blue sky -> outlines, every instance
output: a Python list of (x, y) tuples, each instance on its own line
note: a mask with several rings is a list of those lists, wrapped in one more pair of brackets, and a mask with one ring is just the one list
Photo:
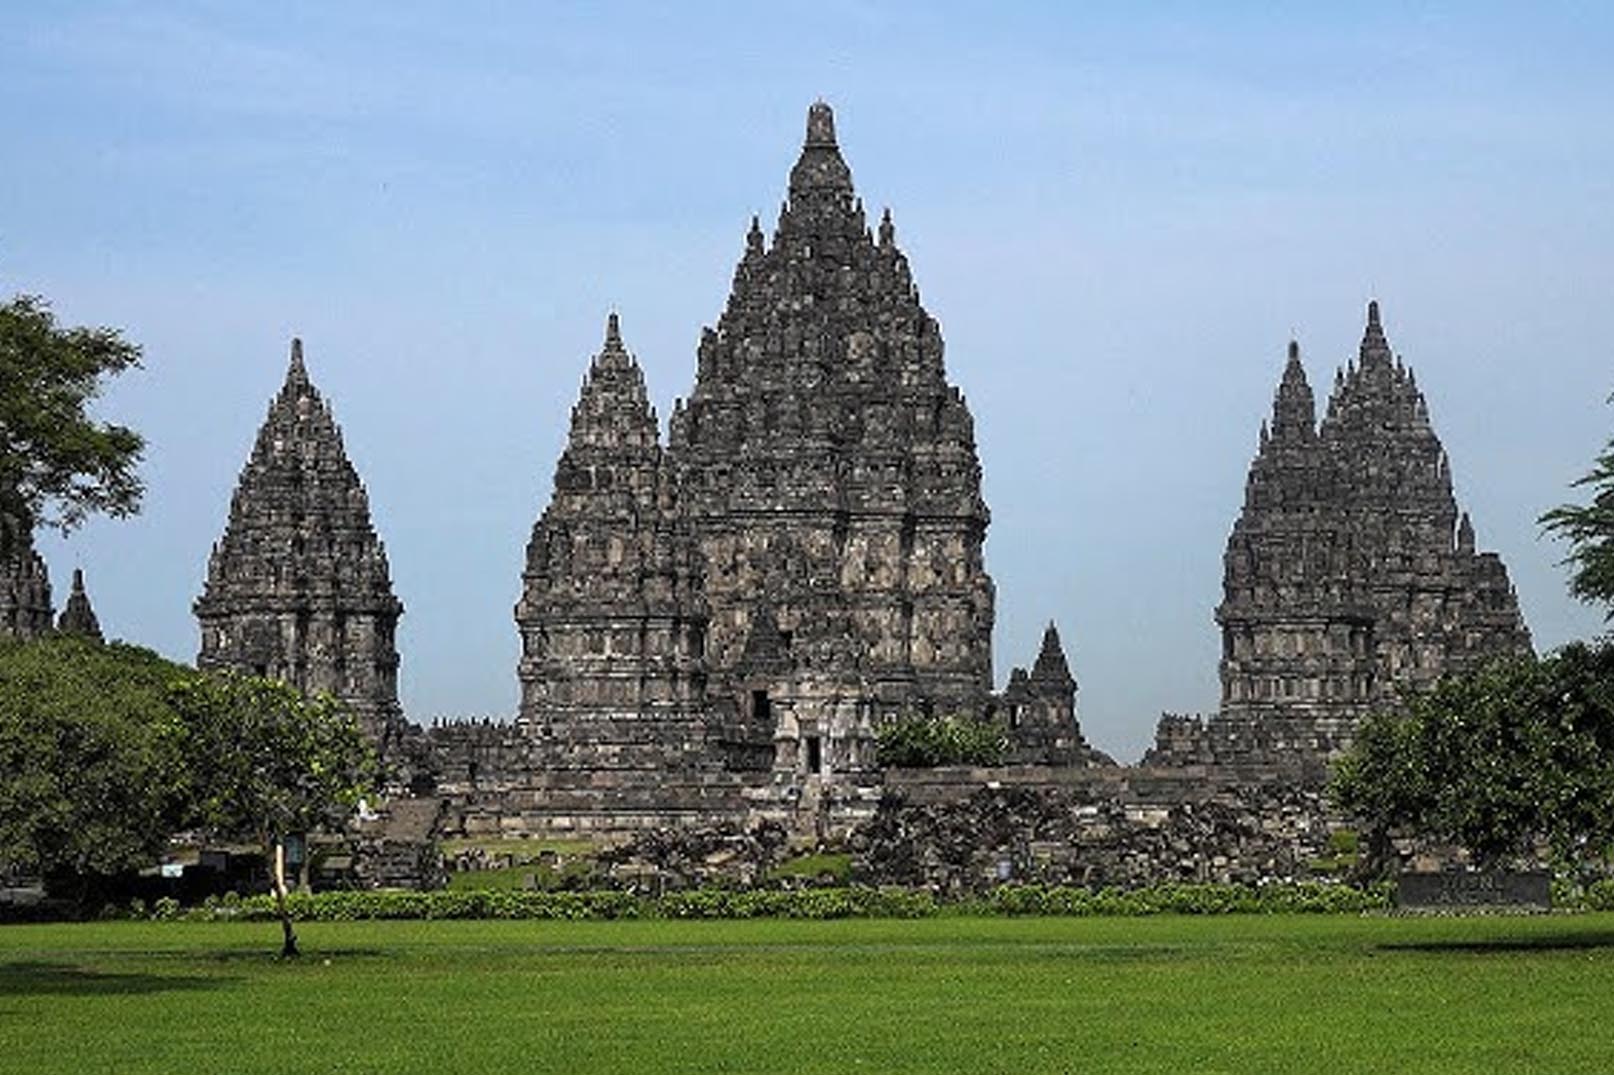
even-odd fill
[(1124, 759), (1141, 753), (1160, 711), (1213, 710), (1221, 555), (1290, 334), (1297, 336), (1319, 395), (1357, 344), (1366, 299), (1380, 298), (1392, 344), (1416, 370), (1482, 545), (1505, 556), (1540, 647), (1600, 631), (1601, 617), (1566, 598), (1560, 548), (1539, 539), (1535, 516), (1561, 499), (1614, 428), (1614, 301), (1614, 15), (1601, 5), (907, 5), (822, 2), (772, 13), (753, 5), (19, 5), (0, 44), (0, 292), (44, 293), (67, 321), (116, 324), (146, 348), (145, 368), (113, 387), (102, 408), (151, 437), (146, 512), (43, 543), (59, 586), (81, 564), (108, 631), (189, 660), (197, 644), (190, 613), (237, 474), (297, 335), (345, 430), (408, 610), (401, 629), (403, 699), (414, 718), (513, 711), (517, 642), (511, 618), (526, 535), (544, 503), (580, 376), (614, 305), (662, 415), (692, 385), (697, 334), (719, 314), (751, 213), (773, 218), (814, 97), (835, 105), (842, 145), (866, 204), (888, 206), (974, 414), (993, 516), (987, 562), (998, 583), (997, 673), (1030, 660), (1045, 621), (1056, 618), (1071, 652), (1088, 737)]

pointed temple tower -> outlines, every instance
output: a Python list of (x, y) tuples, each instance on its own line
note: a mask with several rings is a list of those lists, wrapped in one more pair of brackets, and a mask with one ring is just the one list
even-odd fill
[(75, 569), (72, 578), (71, 592), (56, 626), (58, 632), (65, 635), (74, 635), (101, 640), (103, 635), (85, 587), (82, 569)]
[[(922, 306), (888, 211), (871, 232), (837, 143), (832, 109), (820, 101), (809, 109), (806, 136), (771, 243), (753, 219), (726, 308), (699, 343), (696, 385), (672, 415), (669, 450), (702, 568), (707, 612), (708, 691), (716, 705), (734, 705), (752, 733), (774, 737), (777, 769), (814, 776), (872, 767), (872, 718), (904, 709), (975, 714), (985, 711), (991, 690), (994, 589), (981, 555), (990, 514), (982, 498), (972, 419), (961, 392), (947, 382), (940, 328)], [(767, 668), (750, 667), (748, 638), (765, 617), (778, 638)]]
[(1448, 459), (1429, 421), (1427, 406), (1411, 372), (1392, 356), (1375, 303), (1371, 303), (1357, 362), (1339, 373), (1320, 428), (1297, 346), (1291, 343), (1270, 426), (1264, 426), (1247, 485), (1245, 506), (1230, 535), (1225, 558), (1224, 599), (1215, 616), (1223, 632), (1222, 718), (1246, 722), (1249, 734), (1273, 747), (1330, 752), (1346, 742), (1357, 718), (1411, 689), (1501, 655), (1530, 652), (1531, 643), (1505, 568), (1495, 553), (1475, 553), (1473, 527), (1455, 503)]
[[(874, 731), (879, 718), (906, 710), (980, 716), (991, 708), (993, 586), (981, 558), (988, 519), (969, 410), (945, 375), (941, 332), (921, 305), (888, 213), (871, 231), (836, 142), (832, 112), (820, 102), (809, 113), (804, 144), (771, 243), (753, 217), (725, 311), (700, 340), (695, 390), (675, 407), (665, 449), (639, 367), (623, 346), (614, 315), (583, 384), (549, 505), (533, 529), (516, 617), (522, 638), (520, 723), (532, 743), (521, 824), (621, 824), (637, 809), (648, 822), (720, 814), (834, 820), (872, 809), (879, 796)], [(1045, 688), (1073, 722), (1074, 683), (1051, 673)]]
[(51, 632), (54, 617), (51, 589), (47, 567), (33, 545), (32, 532), (7, 515), (0, 516), (0, 549), (11, 549), (10, 553), (0, 559), (0, 637), (31, 639)]
[(675, 493), (640, 367), (623, 345), (616, 313), (609, 316), (604, 346), (592, 361), (572, 414), (568, 443), (556, 467), (552, 500), (532, 530), (516, 618), (522, 637), (520, 721), (534, 738), (540, 768), (673, 769), (698, 764), (707, 754), (702, 657), (705, 627), (690, 545), (678, 514)]
[(384, 548), (372, 525), (366, 492), (344, 449), (340, 430), (304, 367), (301, 342), (294, 339), (285, 383), (271, 404), (233, 496), (226, 530), (211, 552), (205, 590), (193, 606), (202, 632), (198, 665), (273, 677), (305, 691), (328, 691), (352, 706), (369, 733), (385, 746), (402, 721), (397, 692), (396, 624), (404, 608), (394, 595)]
[(1051, 621), (1046, 628), (1038, 655), (1029, 674), (1022, 668), (1013, 668), (1002, 702), (1011, 748), (1009, 761), (1019, 764), (1062, 766), (1091, 763), (1099, 760), (1081, 734), (1076, 715), (1077, 684), (1071, 672), (1057, 628)]

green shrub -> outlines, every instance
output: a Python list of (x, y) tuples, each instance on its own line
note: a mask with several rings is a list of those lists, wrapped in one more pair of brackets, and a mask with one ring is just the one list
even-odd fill
[(799, 856), (779, 864), (768, 872), (769, 879), (802, 878), (811, 880), (828, 875), (840, 884), (845, 884), (851, 877), (851, 855), (847, 853), (813, 853)]
[(946, 765), (968, 765), (993, 766), (1003, 763), (1008, 749), (1008, 739), (1003, 725), (995, 721), (982, 721), (966, 716), (931, 717), (919, 714), (906, 713), (883, 725), (877, 732), (877, 761), (882, 766), (904, 768), (927, 768)]
[[(649, 898), (618, 891), (550, 891), (515, 889), (447, 890), (430, 892), (353, 890), (290, 894), (287, 905), (294, 920), (326, 922), (373, 920), (518, 919), (597, 920), (648, 917), (694, 919), (790, 918), (819, 920), (849, 918), (921, 918), (948, 912), (994, 916), (1109, 916), (1307, 913), (1360, 913), (1391, 908), (1389, 885), (1360, 888), (1328, 882), (1288, 882), (1263, 885), (1165, 884), (1129, 890), (1052, 885), (1004, 885), (982, 895), (943, 905), (931, 891), (858, 886), (788, 890), (695, 889)], [(171, 899), (158, 900), (150, 914), (157, 920), (216, 921), (274, 921), (278, 915), (268, 894), (212, 900), (184, 911)], [(1587, 908), (1614, 908), (1614, 882), (1597, 882), (1582, 897)]]
[(1096, 890), (1071, 886), (1006, 885), (964, 905), (969, 912), (990, 915), (1082, 916), (1099, 915), (1113, 916), (1308, 913), (1357, 913), (1390, 909), (1391, 899), (1387, 885), (1364, 889), (1341, 884), (1320, 882), (1286, 882), (1264, 885), (1168, 883), (1130, 890), (1108, 888)]

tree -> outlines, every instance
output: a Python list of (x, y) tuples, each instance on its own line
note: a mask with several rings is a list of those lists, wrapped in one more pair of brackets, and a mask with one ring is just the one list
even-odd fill
[(52, 891), (86, 900), (97, 880), (147, 865), (158, 857), (183, 811), (188, 783), (184, 731), (169, 703), (169, 690), (188, 670), (141, 648), (59, 635), (32, 642), (0, 641), (0, 863), (15, 871), (41, 875)]
[(188, 734), (189, 749), (197, 760), (193, 777), (195, 821), (219, 837), (250, 838), (265, 849), (283, 932), (282, 957), (297, 957), (299, 948), (287, 904), (286, 837), (307, 832), (329, 822), (339, 821), (343, 806), (350, 806), (375, 783), (375, 755), (352, 712), (329, 695), (306, 696), (278, 681), (224, 673), (196, 675), (180, 684), (171, 697)]
[(145, 443), (139, 434), (121, 425), (97, 422), (87, 408), (99, 396), (104, 378), (138, 365), (140, 350), (110, 328), (58, 327), (48, 305), (38, 297), (24, 295), (0, 306), (0, 560), (10, 556), (16, 542), (40, 524), (68, 531), (93, 512), (125, 517), (137, 510), (144, 487), (135, 470)]
[(1607, 616), (1614, 620), (1614, 440), (1611, 440), (1589, 473), (1573, 483), (1573, 487), (1590, 487), (1595, 493), (1588, 505), (1564, 504), (1543, 514), (1539, 521), (1546, 531), (1570, 541), (1570, 553), (1565, 563), (1572, 568), (1570, 592), (1582, 601), (1609, 605)]
[(1445, 678), (1428, 690), (1412, 695), (1399, 710), (1372, 715), (1360, 725), (1353, 746), (1337, 764), (1333, 786), (1337, 803), (1360, 820), (1373, 850), (1382, 853), (1390, 831), (1400, 830), (1463, 846), (1484, 862), (1530, 853), (1543, 838), (1562, 862), (1599, 860), (1614, 849), (1614, 642), (1593, 646), (1575, 642), (1546, 658), (1509, 658), (1466, 675)]

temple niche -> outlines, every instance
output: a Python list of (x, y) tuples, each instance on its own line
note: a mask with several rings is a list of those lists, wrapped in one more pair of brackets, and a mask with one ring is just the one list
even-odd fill
[(271, 404), (234, 492), (224, 533), (212, 549), (204, 591), (193, 606), (202, 633), (197, 665), (275, 678), (304, 691), (327, 691), (352, 707), (368, 733), (385, 746), (400, 729), (395, 631), (404, 607), (394, 595), (385, 550), (372, 524), (366, 491), (347, 456), (340, 431), (327, 404), (308, 377), (300, 341), (293, 340), (286, 380)]

